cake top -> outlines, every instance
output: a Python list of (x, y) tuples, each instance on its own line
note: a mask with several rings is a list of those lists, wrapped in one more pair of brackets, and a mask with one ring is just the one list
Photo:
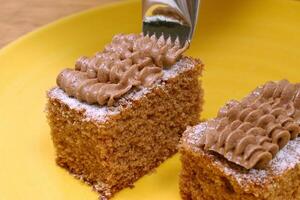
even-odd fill
[(182, 53), (188, 48), (189, 44), (187, 42), (182, 46), (177, 38), (173, 43), (170, 37), (166, 40), (163, 35), (157, 39), (155, 35), (149, 37), (148, 35), (144, 36), (141, 34), (120, 34), (113, 37), (112, 42), (105, 47), (103, 51), (90, 58), (86, 57), (82, 57), (78, 59), (75, 65), (75, 69), (65, 69), (57, 76), (57, 85), (70, 96), (75, 97), (79, 100), (92, 104), (96, 103), (110, 106), (114, 105), (115, 101), (132, 89), (139, 86), (149, 87), (154, 84), (157, 80), (162, 78), (164, 72), (163, 69), (172, 66), (182, 57)]
[(205, 150), (213, 151), (223, 156), (230, 161), (235, 163), (247, 169), (254, 168), (265, 168), (272, 159), (277, 153), (281, 149), (291, 140), (296, 138), (300, 132), (300, 84), (292, 84), (285, 80), (277, 82), (269, 82), (253, 91), (250, 95), (240, 101), (233, 100), (227, 103), (219, 112), (217, 118), (208, 121), (207, 126), (199, 141), (199, 146)]
[(200, 139), (204, 135), (208, 125), (208, 121), (200, 124), (193, 127), (189, 127), (185, 132), (182, 139), (182, 145), (197, 154), (204, 154), (212, 159), (215, 166), (226, 175), (232, 177), (242, 186), (246, 189), (250, 189), (254, 185), (264, 185), (269, 182), (271, 182), (273, 178), (280, 176), (286, 172), (286, 171), (294, 168), (298, 165), (300, 165), (300, 137), (289, 141), (287, 145), (282, 148), (268, 164), (264, 169), (254, 169), (254, 168), (247, 170), (239, 166), (234, 164), (212, 152), (208, 152), (199, 147)]
[(91, 120), (104, 123), (108, 119), (112, 116), (119, 114), (122, 110), (131, 106), (134, 101), (138, 100), (145, 95), (151, 92), (153, 88), (157, 88), (158, 87), (163, 88), (164, 84), (169, 80), (176, 77), (180, 74), (193, 69), (202, 63), (198, 60), (192, 59), (187, 57), (183, 57), (176, 63), (171, 67), (163, 69), (163, 74), (162, 78), (156, 81), (152, 86), (148, 87), (139, 86), (135, 87), (129, 92), (120, 97), (120, 99), (116, 102), (115, 106), (108, 107), (108, 106), (91, 105), (86, 102), (79, 101), (77, 98), (71, 97), (67, 94), (61, 89), (57, 87), (51, 89), (48, 93), (48, 97), (55, 99), (63, 103), (69, 107), (69, 108), (77, 111), (83, 113), (83, 120), (87, 121)]

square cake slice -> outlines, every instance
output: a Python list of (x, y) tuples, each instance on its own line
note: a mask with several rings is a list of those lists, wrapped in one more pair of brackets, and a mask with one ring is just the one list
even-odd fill
[(162, 78), (158, 80), (150, 87), (141, 86), (133, 88), (119, 99), (114, 106), (88, 104), (70, 96), (57, 86), (48, 92), (47, 115), (51, 129), (51, 133), (57, 156), (56, 161), (58, 165), (65, 168), (71, 173), (93, 186), (103, 199), (109, 198), (118, 191), (126, 187), (132, 187), (134, 182), (157, 167), (165, 160), (177, 152), (177, 146), (182, 133), (188, 125), (196, 125), (199, 121), (199, 114), (203, 103), (200, 77), (203, 66), (200, 61), (189, 57), (183, 57), (172, 66), (163, 70)]
[(221, 108), (217, 117), (209, 120), (193, 127), (189, 127), (184, 133), (180, 145), (180, 150), (182, 166), (182, 170), (180, 176), (180, 192), (183, 200), (300, 200), (300, 137), (298, 137), (300, 130), (300, 84), (292, 84), (285, 80), (277, 82), (270, 82), (256, 89), (248, 96), (240, 101), (231, 101)]

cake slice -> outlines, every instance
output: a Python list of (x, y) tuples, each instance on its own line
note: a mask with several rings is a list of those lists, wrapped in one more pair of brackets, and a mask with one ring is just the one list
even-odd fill
[[(60, 73), (57, 80), (58, 86), (48, 91), (47, 115), (51, 129), (51, 133), (57, 157), (56, 161), (59, 166), (66, 168), (69, 172), (93, 186), (102, 199), (108, 199), (120, 190), (126, 187), (132, 187), (134, 182), (146, 174), (150, 172), (168, 158), (177, 152), (177, 146), (182, 133), (188, 125), (194, 125), (198, 123), (202, 104), (203, 93), (199, 79), (203, 66), (199, 60), (181, 56), (182, 47), (166, 46), (170, 42), (159, 39), (138, 35), (119, 35), (114, 38), (112, 43), (105, 47), (104, 51), (91, 58), (83, 57), (76, 63), (75, 69), (66, 69)], [(147, 45), (151, 47), (152, 54)], [(144, 43), (146, 39), (150, 43)]]
[(268, 82), (263, 86), (256, 89), (248, 96), (240, 101), (233, 100), (229, 102), (222, 108), (221, 108), (217, 117), (195, 126), (187, 129), (183, 135), (180, 146), (180, 150), (182, 165), (182, 169), (180, 177), (180, 192), (183, 200), (189, 200), (269, 200), (300, 200), (300, 139), (298, 136), (300, 132), (300, 84), (292, 84), (285, 80), (277, 82)]

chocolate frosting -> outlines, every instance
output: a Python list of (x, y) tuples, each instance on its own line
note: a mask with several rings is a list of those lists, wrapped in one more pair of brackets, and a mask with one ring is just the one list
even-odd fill
[(222, 155), (229, 160), (248, 169), (253, 168), (264, 168), (276, 154), (279, 150), (283, 148), (291, 139), (295, 139), (300, 133), (300, 84), (292, 84), (285, 80), (277, 82), (268, 82), (262, 87), (258, 88), (240, 102), (233, 100), (229, 102), (220, 110), (217, 118), (209, 121), (205, 134), (201, 137), (199, 146), (207, 150), (213, 151)]
[(82, 57), (78, 59), (75, 65), (75, 69), (65, 69), (57, 76), (57, 85), (62, 89), (70, 96), (76, 97), (77, 99), (91, 104), (96, 103), (103, 105), (107, 103), (108, 106), (112, 106), (116, 100), (129, 91), (133, 87), (141, 86), (150, 87), (155, 82), (163, 76), (163, 68), (173, 66), (181, 57), (183, 52), (188, 48), (189, 44), (185, 43), (182, 47), (178, 39), (172, 42), (170, 38), (166, 39), (162, 36), (157, 39), (154, 35), (150, 37), (139, 34), (120, 34), (113, 37), (112, 42), (106, 46), (103, 51), (90, 58), (86, 57)]

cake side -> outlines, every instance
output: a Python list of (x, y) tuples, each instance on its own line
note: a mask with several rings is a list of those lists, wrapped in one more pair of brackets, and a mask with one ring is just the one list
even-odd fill
[(230, 162), (221, 156), (213, 152), (205, 151), (199, 147), (200, 138), (206, 127), (206, 123), (202, 123), (194, 127), (191, 127), (185, 132), (181, 141), (180, 148), (182, 167), (180, 178), (180, 192), (183, 199), (217, 199), (243, 199), (248, 200), (256, 199), (289, 200), (300, 199), (300, 191), (299, 187), (300, 183), (300, 138), (291, 141), (282, 149), (278, 153), (271, 161), (266, 169), (253, 169), (247, 170)]
[(113, 109), (102, 109), (98, 114), (99, 108), (78, 101), (61, 93), (57, 89), (51, 90), (48, 94), (49, 101), (47, 106), (49, 123), (51, 127), (51, 132), (57, 155), (57, 163), (93, 186), (95, 190), (99, 192), (103, 198), (109, 198), (116, 192), (125, 187), (131, 187), (135, 181), (152, 170), (165, 160), (177, 152), (177, 145), (181, 135), (187, 125), (195, 125), (199, 120), (199, 114), (201, 110), (203, 92), (200, 88), (199, 76), (203, 67), (201, 62), (188, 58), (184, 58), (165, 72), (163, 78), (152, 87), (131, 92), (127, 94), (118, 101), (118, 106)]

